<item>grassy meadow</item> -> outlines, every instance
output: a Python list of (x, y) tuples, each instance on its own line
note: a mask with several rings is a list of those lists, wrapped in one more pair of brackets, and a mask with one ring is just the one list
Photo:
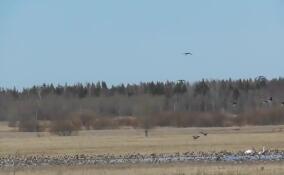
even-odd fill
[[(74, 153), (109, 154), (145, 153), (168, 153), (194, 151), (219, 151), (223, 150), (232, 151), (239, 151), (251, 148), (261, 149), (264, 146), (270, 149), (284, 149), (284, 126), (251, 126), (243, 127), (213, 128), (157, 128), (149, 131), (149, 137), (145, 137), (143, 129), (133, 129), (127, 128), (123, 129), (111, 130), (82, 131), (73, 136), (59, 136), (51, 135), (48, 133), (40, 133), (39, 136), (35, 133), (23, 132), (16, 132), (7, 127), (3, 126), (0, 130), (0, 137), (1, 141), (0, 146), (0, 154), (15, 154), (57, 154)], [(194, 140), (191, 135), (197, 135), (201, 135), (200, 139)], [(209, 132), (207, 136), (199, 134), (200, 131), (204, 131)]]
[[(217, 128), (157, 128), (149, 130), (149, 137), (144, 137), (144, 130), (127, 128), (114, 130), (105, 130), (81, 131), (73, 136), (56, 136), (45, 132), (38, 134), (26, 132), (19, 132), (9, 127), (4, 123), (0, 123), (0, 154), (47, 154), (51, 155), (58, 154), (72, 154), (79, 153), (102, 154), (153, 153), (166, 153), (196, 151), (218, 151), (222, 150), (233, 151), (239, 151), (254, 147), (254, 148), (261, 149), (263, 145), (270, 149), (284, 149), (284, 126), (256, 126)], [(175, 164), (153, 165), (141, 164), (143, 165), (124, 165), (65, 167), (49, 167), (29, 169), (20, 169), (16, 170), (10, 169), (1, 170), (0, 175), (35, 175), (39, 174), (44, 175), (90, 175), (94, 174), (103, 175), (153, 175), (151, 174), (160, 175), (280, 175), (284, 174), (284, 162), (271, 162), (269, 163), (245, 163), (241, 164), (211, 163), (207, 164), (203, 163), (193, 163), (187, 164), (183, 163)], [(199, 139), (193, 140), (192, 135), (201, 135)], [(204, 136), (199, 133), (201, 131), (209, 132), (207, 136)]]

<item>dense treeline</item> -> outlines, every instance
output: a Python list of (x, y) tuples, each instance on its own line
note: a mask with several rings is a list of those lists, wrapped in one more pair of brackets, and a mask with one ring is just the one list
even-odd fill
[(20, 91), (16, 89), (0, 89), (0, 120), (9, 122), (11, 126), (18, 125), (21, 130), (37, 131), (44, 126), (39, 126), (38, 121), (48, 121), (52, 123), (53, 128), (59, 128), (71, 126), (76, 126), (76, 129), (89, 128), (101, 129), (107, 127), (117, 127), (120, 125), (129, 125), (137, 127), (168, 126), (176, 126), (180, 127), (193, 126), (223, 126), (253, 124), (277, 124), (284, 123), (284, 92), (284, 78), (268, 80), (262, 76), (254, 79), (226, 80), (203, 80), (191, 84), (182, 80), (175, 82), (147, 82), (147, 83), (120, 85), (108, 87), (104, 81), (95, 83), (68, 85), (61, 85), (45, 84), (24, 89)]

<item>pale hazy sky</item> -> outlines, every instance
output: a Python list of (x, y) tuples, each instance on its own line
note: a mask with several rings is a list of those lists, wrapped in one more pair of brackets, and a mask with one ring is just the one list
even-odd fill
[[(191, 81), (195, 81), (204, 78), (212, 79), (233, 78), (253, 78), (259, 75), (263, 75), (269, 78), (284, 76), (284, 1), (278, 0), (180, 0), (57, 0), (0, 0), (0, 87), (25, 87), (45, 83), (63, 84), (68, 83), (105, 81), (109, 84), (130, 83), (138, 83), (142, 81), (158, 81), (183, 79)], [(194, 56), (185, 56), (181, 54), (186, 51), (191, 51)]]

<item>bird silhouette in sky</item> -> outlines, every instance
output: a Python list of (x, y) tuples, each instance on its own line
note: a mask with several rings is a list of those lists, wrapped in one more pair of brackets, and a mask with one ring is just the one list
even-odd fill
[(192, 53), (190, 52), (185, 52), (184, 54), (185, 56), (190, 55), (192, 55)]

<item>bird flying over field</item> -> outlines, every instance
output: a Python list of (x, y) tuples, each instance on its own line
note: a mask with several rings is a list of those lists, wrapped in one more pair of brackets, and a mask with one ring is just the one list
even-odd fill
[(192, 136), (194, 140), (198, 139), (200, 136), (199, 135), (196, 135)]
[(201, 131), (199, 132), (205, 136), (207, 136), (208, 133)]

